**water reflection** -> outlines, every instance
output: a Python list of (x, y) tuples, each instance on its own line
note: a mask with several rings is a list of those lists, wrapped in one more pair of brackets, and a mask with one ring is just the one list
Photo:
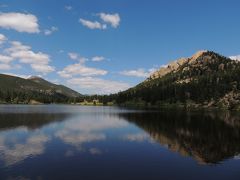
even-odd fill
[[(37, 134), (27, 138), (22, 142), (21, 142), (20, 138), (19, 138), (15, 136), (14, 138), (10, 137), (11, 135), (7, 133), (5, 136), (1, 136), (0, 139), (0, 158), (4, 161), (6, 166), (9, 166), (17, 163), (20, 162), (26, 158), (43, 154), (45, 149), (45, 145), (50, 139), (49, 137), (43, 134)], [(19, 131), (18, 131), (18, 133), (23, 133)]]
[[(124, 120), (120, 120), (116, 113), (116, 109), (114, 108), (108, 112), (109, 108), (104, 109), (93, 107), (85, 110), (78, 107), (79, 111), (77, 111), (76, 107), (67, 108), (63, 109), (62, 106), (52, 106), (48, 108), (40, 106), (27, 108), (26, 106), (13, 106), (13, 109), (4, 107), (5, 111), (1, 109), (2, 113), (0, 115), (0, 159), (4, 164), (5, 166), (9, 166), (17, 164), (28, 158), (39, 156), (45, 153), (47, 143), (53, 143), (59, 140), (62, 142), (61, 148), (63, 149), (69, 145), (74, 148), (66, 148), (65, 153), (65, 157), (70, 157), (74, 156), (78, 153), (86, 152), (92, 155), (100, 155), (104, 152), (99, 148), (95, 147), (95, 145), (84, 147), (84, 144), (89, 144), (100, 141), (105, 141), (107, 137), (105, 131), (125, 127), (129, 124)], [(53, 107), (53, 113), (49, 110)], [(57, 112), (57, 107), (60, 110)], [(30, 110), (34, 107), (33, 111)]]
[(45, 146), (47, 142), (51, 140), (51, 137), (47, 134), (37, 129), (39, 129), (49, 124), (56, 122), (60, 122), (64, 120), (71, 115), (67, 114), (55, 114), (41, 113), (43, 114), (35, 113), (37, 114), (29, 113), (11, 113), (7, 112), (9, 113), (4, 113), (0, 114), (0, 159), (4, 162), (5, 166), (8, 166), (16, 164), (22, 161), (27, 158), (43, 154), (45, 150)]
[[(184, 156), (191, 156), (200, 163), (218, 163), (228, 158), (237, 157), (240, 153), (240, 117), (238, 113), (222, 112), (200, 112), (188, 113), (180, 111), (171, 112), (149, 113), (129, 113), (121, 114), (121, 117), (123, 117), (128, 121), (135, 124), (146, 131), (154, 140), (167, 147), (172, 151), (177, 152)], [(137, 139), (141, 140), (143, 137), (139, 136), (127, 137), (131, 140)]]
[(148, 141), (150, 140), (151, 142), (151, 138), (148, 134), (144, 133), (130, 133), (122, 136), (123, 140), (126, 140), (132, 142), (139, 142)]
[(98, 141), (104, 141), (107, 139), (106, 135), (106, 131), (110, 129), (110, 130), (127, 127), (128, 123), (127, 122), (119, 118), (118, 116), (109, 114), (102, 113), (98, 113), (94, 115), (85, 114), (87, 115), (85, 115), (72, 117), (72, 118), (62, 124), (61, 128), (60, 128), (54, 133), (55, 137), (56, 137), (63, 141), (64, 143), (69, 144), (75, 147), (79, 150), (83, 150), (88, 151), (92, 154), (101, 154), (99, 149), (91, 147), (87, 150), (81, 146), (86, 143), (90, 143)]
[[(16, 178), (43, 179), (147, 179), (191, 179), (192, 175), (187, 172), (194, 172), (198, 178), (226, 179), (235, 171), (238, 178), (239, 166), (234, 159), (239, 159), (240, 149), (240, 117), (236, 114), (225, 112), (213, 112), (209, 113), (197, 112), (191, 113), (180, 111), (174, 111), (157, 112), (126, 110), (114, 107), (89, 107), (67, 106), (13, 106), (0, 106), (0, 179)], [(221, 163), (216, 166), (208, 165), (215, 163)], [(205, 165), (201, 167), (196, 161)], [(225, 173), (219, 175), (219, 171)], [(229, 158), (229, 161), (222, 161)]]
[(51, 114), (47, 113), (1, 113), (0, 116), (0, 130), (14, 129), (20, 127), (25, 127), (32, 130), (41, 128), (41, 127), (54, 122), (60, 122), (67, 119), (72, 114), (62, 113)]

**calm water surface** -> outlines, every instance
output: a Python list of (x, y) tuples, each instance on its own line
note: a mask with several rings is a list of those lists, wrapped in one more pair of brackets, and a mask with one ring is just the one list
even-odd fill
[(240, 179), (240, 114), (225, 112), (195, 112), (173, 111), (157, 112), (130, 110), (114, 107), (88, 107), (52, 105), (32, 106), (0, 105), (0, 179), (102, 179), (106, 180), (129, 179), (224, 179)]

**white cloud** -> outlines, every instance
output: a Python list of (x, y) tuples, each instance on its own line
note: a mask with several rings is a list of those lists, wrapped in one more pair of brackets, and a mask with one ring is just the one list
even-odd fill
[(0, 45), (4, 43), (7, 39), (5, 36), (6, 35), (0, 34)]
[[(77, 60), (81, 63), (86, 63), (84, 62), (88, 61), (88, 58), (80, 56), (79, 54), (74, 52), (69, 52), (71, 53), (68, 53), (69, 58), (73, 60)], [(91, 61), (95, 62), (99, 62), (105, 60), (105, 57), (101, 56), (95, 56), (91, 58)]]
[(39, 72), (45, 74), (55, 71), (55, 68), (46, 64), (31, 64), (32, 69), (36, 71), (37, 72)]
[(116, 81), (106, 80), (98, 78), (88, 77), (81, 77), (79, 78), (74, 78), (70, 79), (67, 81), (68, 83), (77, 87), (87, 89), (94, 93), (101, 94), (105, 94), (114, 93), (128, 89), (130, 87), (129, 84), (121, 82)]
[(233, 60), (237, 60), (240, 61), (240, 55), (235, 55), (237, 56), (230, 56), (229, 58)]
[(17, 64), (10, 64), (6, 62), (1, 62), (0, 60), (0, 70), (7, 71), (7, 70), (20, 69), (21, 67), (21, 65)]
[(3, 55), (0, 54), (0, 63), (4, 63), (7, 64), (11, 62), (12, 60), (13, 62), (13, 58), (9, 56)]
[(66, 5), (65, 8), (66, 10), (70, 11), (74, 8), (72, 6), (68, 5)]
[(99, 16), (102, 22), (101, 24), (99, 21), (92, 21), (80, 18), (79, 21), (82, 25), (88, 27), (90, 29), (103, 29), (101, 30), (107, 29), (107, 24), (110, 24), (113, 28), (117, 28), (119, 26), (121, 19), (118, 13), (112, 14), (102, 13), (100, 13), (96, 15)]
[(11, 65), (7, 64), (0, 64), (0, 70), (11, 70), (12, 69)]
[(11, 45), (12, 46), (4, 51), (6, 52), (10, 53), (8, 52), (21, 51), (26, 51), (31, 49), (31, 47), (29, 46), (23, 45), (21, 42), (17, 41), (11, 41), (10, 43)]
[(24, 64), (29, 64), (31, 67), (35, 72), (39, 72), (45, 74), (52, 72), (56, 69), (55, 68), (49, 65), (50, 61), (50, 56), (47, 54), (40, 52), (33, 52), (30, 46), (23, 45), (21, 42), (16, 41), (12, 41), (10, 42), (9, 43), (10, 47), (3, 49), (3, 54), (0, 54), (0, 63), (2, 63), (0, 68), (3, 70), (17, 69), (21, 67), (20, 64), (11, 64), (13, 61)]
[(102, 56), (94, 56), (96, 57), (92, 57), (92, 61), (97, 62), (105, 60), (106, 59)]
[(112, 24), (111, 25), (112, 27), (117, 28), (119, 25), (121, 20), (119, 14), (115, 13), (116, 14), (113, 14), (99, 13), (100, 18), (106, 23)]
[(74, 52), (70, 52), (69, 54), (68, 52), (68, 55), (70, 59), (79, 61), (79, 63), (84, 64), (87, 60), (88, 62), (88, 59), (79, 55), (79, 54)]
[(18, 13), (14, 13), (0, 13), (0, 27), (2, 28), (9, 29), (13, 29), (19, 32), (34, 33), (38, 33), (40, 32), (38, 22), (38, 20), (36, 16), (31, 14)]
[(76, 53), (71, 52), (67, 54), (69, 55), (69, 57), (74, 60), (77, 60), (78, 58), (78, 54)]
[(72, 76), (72, 75), (64, 71), (58, 71), (57, 73), (60, 77), (65, 78), (71, 78)]
[(44, 30), (44, 34), (46, 35), (50, 35), (55, 32), (58, 31), (58, 28), (54, 26), (53, 26), (49, 29)]
[(48, 64), (50, 60), (50, 59), (49, 55), (45, 54), (41, 52), (38, 52), (36, 53), (31, 50), (31, 47), (23, 45), (21, 42), (19, 42), (15, 41), (11, 43), (12, 45), (13, 46), (5, 50), (5, 52), (8, 52), (10, 56), (14, 58), (14, 59), (18, 59), (21, 63), (32, 64)]
[(80, 18), (79, 21), (82, 25), (90, 29), (106, 29), (106, 25), (103, 25), (97, 21), (93, 21), (95, 22), (87, 20)]
[(128, 76), (136, 77), (145, 78), (150, 76), (152, 72), (156, 71), (155, 70), (154, 68), (150, 69), (147, 71), (144, 69), (140, 69), (142, 68), (135, 70), (127, 70), (120, 72), (121, 75)]
[(36, 64), (48, 64), (50, 62), (50, 58), (49, 55), (45, 54), (41, 52), (38, 52), (36, 53), (32, 51), (30, 46), (23, 45), (22, 43), (17, 41), (13, 41), (12, 43), (11, 41), (12, 47), (8, 49), (6, 49), (6, 52), (10, 52), (8, 53), (12, 56), (11, 57), (21, 60), (19, 61), (23, 63)]
[(86, 76), (91, 76), (106, 75), (108, 72), (105, 70), (94, 68), (88, 67), (81, 63), (79, 63), (75, 64), (69, 65), (62, 70), (63, 71), (58, 72), (58, 73), (61, 77), (68, 78), (69, 78), (75, 75)]

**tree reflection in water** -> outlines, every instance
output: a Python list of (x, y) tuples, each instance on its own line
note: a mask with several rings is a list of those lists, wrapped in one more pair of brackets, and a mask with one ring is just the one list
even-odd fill
[(239, 155), (240, 153), (240, 117), (238, 113), (222, 112), (194, 112), (173, 111), (148, 113), (131, 113), (119, 114), (128, 121), (135, 124), (146, 131), (153, 139), (163, 145), (165, 145), (171, 150), (179, 153), (185, 156), (190, 156), (202, 164), (212, 164), (219, 163), (224, 160)]

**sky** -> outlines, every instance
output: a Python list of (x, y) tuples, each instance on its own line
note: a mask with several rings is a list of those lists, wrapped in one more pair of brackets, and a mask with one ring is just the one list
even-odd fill
[(240, 0), (128, 0), (12, 0), (0, 0), (0, 73), (15, 75), (25, 78), (32, 76), (38, 76), (55, 83), (65, 85), (83, 94), (106, 94), (119, 92), (134, 86), (148, 77), (152, 72), (174, 60), (184, 57), (189, 57), (200, 50), (210, 50), (232, 58), (240, 59)]

